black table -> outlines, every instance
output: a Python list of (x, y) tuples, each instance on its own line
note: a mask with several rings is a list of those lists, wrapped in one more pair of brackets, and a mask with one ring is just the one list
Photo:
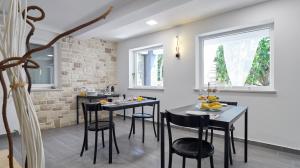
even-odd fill
[(90, 103), (92, 100), (99, 99), (103, 99), (107, 98), (118, 97), (121, 95), (117, 94), (103, 95), (105, 94), (101, 95), (93, 96), (83, 96), (77, 95), (76, 100), (76, 109), (77, 119), (76, 117), (77, 121), (77, 124), (79, 124), (79, 100), (81, 99), (85, 99), (89, 101)]
[[(226, 107), (223, 107), (222, 112), (220, 112), (219, 117), (218, 117), (214, 119), (210, 119), (210, 125), (213, 126), (223, 127), (225, 129), (224, 144), (224, 167), (227, 168), (229, 167), (229, 151), (230, 139), (229, 134), (230, 128), (236, 120), (237, 121), (243, 114), (245, 115), (244, 140), (244, 161), (247, 162), (248, 146), (248, 107), (246, 106), (230, 106)], [(161, 168), (165, 168), (165, 147), (164, 136), (165, 138), (164, 131), (165, 122), (164, 120), (165, 116), (165, 112), (161, 112)], [(195, 105), (188, 105), (190, 106), (186, 106), (170, 110), (165, 110), (167, 111), (176, 114), (187, 115), (185, 111), (200, 111), (196, 109)]]
[(133, 108), (134, 111), (136, 107), (139, 107), (147, 105), (152, 105), (156, 104), (157, 106), (157, 128), (158, 132), (157, 141), (159, 141), (159, 130), (160, 106), (160, 102), (158, 99), (154, 100), (147, 99), (140, 102), (135, 101), (129, 102), (124, 103), (116, 105), (112, 105), (108, 104), (109, 105), (102, 105), (103, 110), (109, 111), (109, 120), (110, 124), (109, 135), (109, 163), (112, 163), (112, 129), (113, 117), (113, 113), (114, 111), (126, 109)]

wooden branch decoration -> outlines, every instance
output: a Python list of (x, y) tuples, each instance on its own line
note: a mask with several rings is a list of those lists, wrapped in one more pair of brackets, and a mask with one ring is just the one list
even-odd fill
[[(9, 125), (7, 118), (7, 104), (8, 96), (7, 87), (3, 76), (3, 72), (10, 68), (15, 67), (21, 65), (25, 70), (28, 83), (28, 87), (27, 90), (30, 94), (32, 84), (30, 75), (28, 69), (31, 68), (39, 68), (39, 64), (31, 59), (31, 55), (36, 52), (44, 50), (52, 46), (56, 42), (60, 39), (73, 33), (95, 23), (101, 20), (106, 18), (108, 14), (112, 11), (112, 7), (109, 7), (106, 12), (94, 19), (80, 25), (65, 32), (58, 35), (45, 45), (32, 49), (30, 47), (30, 40), (34, 33), (35, 29), (33, 22), (40, 21), (45, 18), (45, 14), (42, 8), (35, 6), (28, 6), (22, 13), (23, 19), (26, 19), (26, 23), (31, 27), (26, 39), (26, 46), (27, 52), (21, 57), (12, 57), (5, 59), (0, 62), (0, 82), (2, 86), (3, 92), (3, 96), (2, 115), (5, 128), (7, 134), (9, 153), (8, 157), (9, 161), (9, 168), (13, 168), (13, 144), (12, 137)], [(28, 11), (32, 10), (38, 10), (40, 14), (39, 16), (34, 16), (26, 15)], [(11, 88), (17, 87), (21, 86), (21, 83), (12, 83)], [(27, 159), (26, 157), (25, 166), (27, 168)], [(22, 87), (25, 85), (22, 83)]]

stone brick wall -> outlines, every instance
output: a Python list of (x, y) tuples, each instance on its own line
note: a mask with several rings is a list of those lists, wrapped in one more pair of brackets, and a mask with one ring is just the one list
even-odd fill
[[(57, 43), (58, 47), (58, 65), (60, 69), (58, 75), (60, 87), (56, 90), (46, 91), (45, 90), (39, 91), (33, 91), (32, 94), (33, 101), (37, 111), (38, 116), (42, 129), (56, 128), (76, 124), (76, 95), (78, 95), (80, 88), (84, 86), (90, 88), (103, 89), (108, 85), (116, 83), (116, 44), (114, 43), (98, 39), (80, 40), (69, 37), (63, 39)], [(80, 112), (80, 119), (82, 122), (82, 112)]]

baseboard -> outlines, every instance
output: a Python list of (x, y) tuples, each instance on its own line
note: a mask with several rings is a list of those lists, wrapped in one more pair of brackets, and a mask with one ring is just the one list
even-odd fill
[[(12, 136), (19, 135), (19, 132), (17, 131), (15, 131), (11, 133)], [(2, 134), (1, 136), (0, 134), (0, 138), (6, 138), (7, 137), (6, 134)]]
[[(248, 140), (248, 144), (263, 147), (268, 148), (270, 149), (293, 154), (300, 155), (300, 150), (290, 148), (277, 145), (266, 143), (252, 140)], [(181, 129), (196, 132), (197, 130), (189, 128), (180, 127), (178, 126), (172, 125), (172, 127), (174, 127), (178, 129)], [(224, 135), (214, 133), (214, 135), (215, 137), (224, 138)], [(235, 138), (235, 141), (242, 142), (244, 142), (244, 139), (240, 138)], [(130, 116), (126, 116), (126, 120), (128, 117), (128, 119), (132, 118)], [(118, 116), (122, 117), (124, 116), (120, 114)], [(149, 121), (145, 120), (147, 122), (151, 122), (153, 121)], [(210, 136), (210, 133), (209, 134)]]
[[(300, 155), (300, 150), (290, 148), (277, 145), (270, 144), (262, 142), (252, 140), (248, 140), (248, 144), (267, 148), (274, 150), (280, 151), (281, 152), (285, 152), (293, 154)], [(172, 125), (174, 126), (171, 127), (176, 127), (178, 129), (188, 130), (190, 131), (197, 132), (197, 130), (189, 128), (180, 127)], [(224, 138), (224, 135), (213, 133), (214, 137), (223, 138)], [(243, 138), (238, 138), (234, 137), (235, 141), (242, 142), (243, 144), (244, 140)], [(209, 134), (210, 136), (210, 133)]]

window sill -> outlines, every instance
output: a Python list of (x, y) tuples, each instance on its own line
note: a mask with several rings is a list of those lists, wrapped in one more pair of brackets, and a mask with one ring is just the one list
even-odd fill
[(164, 91), (164, 88), (162, 87), (131, 87), (127, 89), (130, 90), (153, 90), (160, 91)]
[(63, 91), (63, 89), (59, 89), (55, 88), (57, 89), (47, 88), (32, 88), (32, 92), (42, 92), (55, 91)]
[[(248, 89), (250, 90), (242, 89), (220, 89), (217, 91), (221, 92), (225, 92), (240, 93), (261, 93), (272, 94), (276, 94), (277, 92), (277, 90), (258, 90), (252, 89), (254, 90)], [(196, 92), (201, 90), (199, 88), (195, 88), (194, 91)]]

